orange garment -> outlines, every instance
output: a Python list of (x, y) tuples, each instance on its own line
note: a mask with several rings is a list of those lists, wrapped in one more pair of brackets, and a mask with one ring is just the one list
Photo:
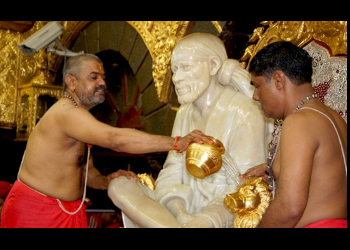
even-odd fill
[[(59, 205), (57, 199), (44, 195), (30, 188), (21, 182), (16, 180), (12, 188), (5, 201), (2, 212), (1, 219), (1, 228), (87, 228), (87, 219), (85, 205), (83, 204), (79, 211), (72, 215), (65, 212)], [(81, 199), (71, 202), (60, 201), (61, 202), (66, 211), (72, 212), (76, 211), (79, 207), (81, 203)]]
[(303, 228), (347, 228), (347, 219), (326, 219), (308, 225)]

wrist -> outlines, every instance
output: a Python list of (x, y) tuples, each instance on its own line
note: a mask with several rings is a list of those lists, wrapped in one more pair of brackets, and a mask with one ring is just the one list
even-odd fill
[(107, 190), (109, 185), (109, 181), (107, 177), (108, 176), (101, 176), (100, 189), (101, 190)]
[(176, 153), (182, 153), (182, 151), (178, 149), (178, 140), (182, 137), (180, 136), (176, 136), (175, 139), (173, 146), (174, 150), (176, 150)]
[(175, 199), (170, 200), (169, 202), (165, 204), (166, 208), (172, 213), (174, 217), (178, 217), (180, 214), (184, 214), (186, 213), (186, 209), (185, 209), (183, 201), (179, 199), (173, 198)]

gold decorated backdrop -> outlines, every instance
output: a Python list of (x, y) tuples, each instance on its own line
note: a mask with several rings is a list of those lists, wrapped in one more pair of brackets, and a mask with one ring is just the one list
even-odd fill
[[(57, 99), (61, 97), (61, 85), (56, 82), (57, 74), (64, 58), (47, 52), (43, 50), (32, 56), (26, 57), (16, 46), (48, 22), (49, 21), (0, 21), (0, 128), (16, 128), (26, 114), (28, 121), (27, 126), (17, 133), (22, 133), (21, 137), (25, 140), (35, 125), (38, 111), (38, 98), (43, 95), (47, 95)], [(242, 58), (242, 67), (247, 68), (251, 59), (255, 53), (267, 44), (277, 40), (289, 40), (301, 47), (314, 39), (324, 42), (330, 47), (334, 55), (347, 55), (347, 21), (263, 21), (254, 31)], [(152, 58), (152, 74), (154, 83), (159, 101), (166, 103), (170, 101), (172, 88), (170, 64), (170, 57), (172, 49), (179, 39), (190, 32), (194, 21), (125, 21), (137, 31), (142, 38)], [(69, 48), (72, 43), (92, 21), (58, 21), (64, 26), (65, 32), (58, 38), (64, 47)], [(221, 26), (215, 21), (211, 21), (219, 31)], [(23, 109), (23, 100), (27, 100), (28, 106)]]
[(16, 126), (16, 102), (18, 83), (19, 71), (18, 67), (19, 61), (17, 45), (20, 40), (20, 34), (16, 32), (8, 30), (4, 30), (0, 29), (0, 126), (4, 128), (10, 128)]
[(248, 68), (250, 61), (259, 50), (269, 44), (276, 41), (283, 40), (289, 41), (300, 47), (304, 47), (308, 43), (313, 40), (317, 40), (327, 44), (331, 50), (333, 55), (347, 55), (347, 21), (264, 21), (255, 29), (246, 49), (244, 54), (241, 59), (243, 63), (242, 64), (243, 68)]

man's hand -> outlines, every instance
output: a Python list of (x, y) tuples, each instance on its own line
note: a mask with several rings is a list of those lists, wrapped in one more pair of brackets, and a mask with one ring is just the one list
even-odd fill
[(125, 176), (129, 179), (134, 178), (136, 181), (141, 182), (141, 181), (134, 172), (120, 169), (119, 170), (115, 172), (108, 175), (107, 178), (108, 182), (114, 178), (116, 178), (120, 176)]
[(204, 134), (199, 130), (193, 130), (193, 131), (186, 135), (187, 136), (182, 137), (178, 140), (177, 145), (178, 150), (182, 152), (186, 150), (191, 143), (196, 143), (203, 144), (204, 142), (214, 145), (215, 143), (211, 138), (211, 137)]
[(243, 180), (247, 179), (251, 177), (262, 177), (264, 181), (266, 181), (268, 177), (268, 175), (265, 171), (265, 170), (268, 165), (267, 163), (263, 163), (263, 164), (258, 165), (247, 170), (244, 174), (240, 175), (239, 174), (239, 178)]

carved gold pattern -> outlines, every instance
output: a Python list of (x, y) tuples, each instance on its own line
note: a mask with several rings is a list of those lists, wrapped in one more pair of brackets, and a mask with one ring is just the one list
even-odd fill
[(302, 47), (313, 40), (318, 40), (328, 45), (332, 51), (333, 55), (347, 55), (347, 21), (264, 21), (255, 29), (246, 49), (244, 54), (241, 59), (242, 63), (241, 62), (242, 67), (248, 69), (249, 67), (249, 63), (254, 56), (260, 49), (273, 42), (281, 40), (291, 41), (297, 46)]
[[(41, 95), (42, 96), (47, 95), (58, 100), (62, 97), (62, 86), (55, 86), (36, 84), (26, 84), (28, 85), (23, 85), (19, 87), (19, 97), (17, 101), (17, 105), (19, 109), (17, 117), (17, 140), (27, 140), (31, 132), (34, 128), (36, 123), (38, 107), (37, 106), (37, 101)], [(23, 96), (28, 96), (28, 106), (23, 108), (22, 100)], [(26, 126), (23, 130), (23, 121), (26, 116), (28, 121)]]
[(154, 178), (150, 175), (146, 173), (141, 173), (143, 174), (138, 173), (140, 174), (137, 174), (137, 176), (141, 181), (142, 184), (148, 187), (153, 190), (155, 189), (155, 184), (156, 186)]
[(13, 128), (16, 124), (16, 99), (17, 93), (18, 73), (18, 56), (19, 52), (17, 48), (17, 45), (20, 40), (20, 33), (8, 30), (0, 30), (0, 127), (5, 128)]
[(168, 102), (171, 98), (172, 85), (171, 78), (172, 75), (170, 67), (170, 59), (172, 50), (176, 42), (186, 34), (187, 29), (192, 21), (127, 21), (131, 26), (135, 28), (143, 39), (151, 55), (153, 62), (152, 67), (152, 71), (154, 82), (157, 92), (158, 97), (160, 102)]
[(273, 198), (271, 192), (269, 191), (268, 184), (260, 177), (253, 177), (249, 179), (246, 179), (244, 183), (239, 187), (236, 193), (227, 194), (224, 200), (224, 205), (230, 212), (234, 214), (233, 225), (234, 228), (256, 228), (260, 221), (263, 215), (266, 211), (269, 205)]

